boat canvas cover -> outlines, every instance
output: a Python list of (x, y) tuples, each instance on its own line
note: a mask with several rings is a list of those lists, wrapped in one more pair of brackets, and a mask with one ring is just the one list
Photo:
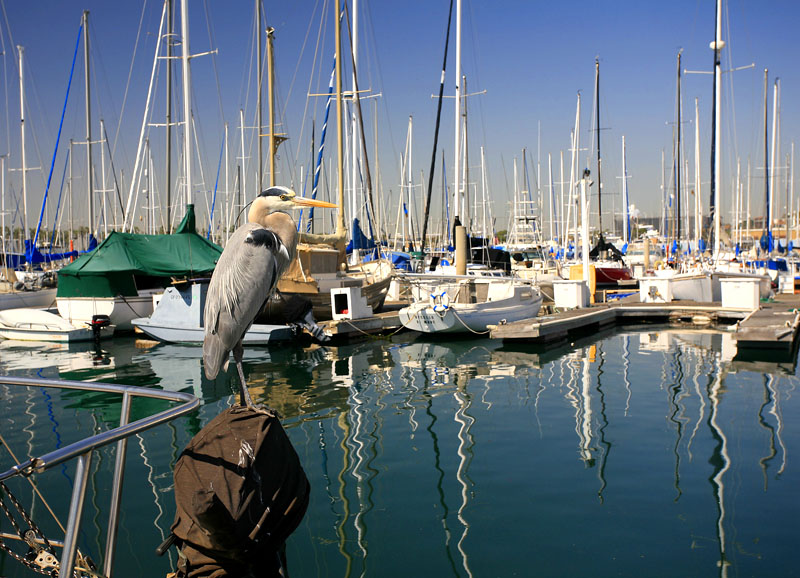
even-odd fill
[(285, 567), (285, 560), (281, 555), (285, 541), (301, 522), (308, 505), (310, 486), (297, 454), (276, 414), (270, 410), (234, 406), (221, 413), (196, 434), (182, 453), (174, 469), (176, 516), (172, 529), (182, 553), (177, 575), (192, 578), (202, 576), (277, 576), (276, 568)]
[(84, 255), (59, 271), (57, 297), (95, 297), (136, 296), (137, 290), (134, 275), (169, 278), (176, 277), (207, 276), (213, 271), (222, 252), (222, 248), (195, 233), (193, 212), (189, 212), (174, 234), (149, 235), (145, 234), (112, 232), (93, 252)]

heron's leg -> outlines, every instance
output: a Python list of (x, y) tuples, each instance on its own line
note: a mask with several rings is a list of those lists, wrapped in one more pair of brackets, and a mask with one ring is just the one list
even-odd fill
[(240, 380), (240, 404), (250, 408), (254, 407), (245, 379), (242, 365), (243, 353), (243, 347), (240, 341), (233, 349), (232, 351), (237, 368)]

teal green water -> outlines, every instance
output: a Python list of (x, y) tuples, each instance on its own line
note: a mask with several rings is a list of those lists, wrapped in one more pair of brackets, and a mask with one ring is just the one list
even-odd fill
[[(602, 334), (551, 352), (522, 347), (509, 348), (490, 340), (427, 342), (404, 336), (339, 347), (247, 349), (244, 366), (255, 399), (278, 409), (313, 487), (308, 513), (286, 547), (292, 577), (339, 576), (800, 576), (793, 562), (800, 529), (800, 477), (795, 452), (800, 451), (800, 410), (795, 363), (739, 362), (730, 334), (649, 328)], [(176, 557), (155, 558), (154, 551), (174, 517), (171, 469), (184, 445), (208, 421), (231, 403), (234, 380), (224, 376), (212, 383), (201, 377), (200, 348), (173, 346), (137, 349), (132, 338), (107, 342), (105, 365), (93, 365), (91, 350), (0, 343), (0, 373), (142, 385), (194, 392), (204, 400), (198, 413), (130, 439), (115, 577), (164, 576)], [(114, 425), (120, 406), (114, 397), (0, 387), (0, 431), (18, 456), (36, 455)], [(95, 459), (80, 546), (97, 560), (102, 557), (113, 450)], [(63, 521), (75, 464), (40, 475), (36, 480)], [(58, 536), (57, 528), (27, 485), (16, 479), (11, 486), (49, 535)], [(0, 556), (0, 576), (28, 576), (15, 561)], [(0, 447), (0, 468), (12, 462)], [(133, 413), (153, 410), (141, 404)]]

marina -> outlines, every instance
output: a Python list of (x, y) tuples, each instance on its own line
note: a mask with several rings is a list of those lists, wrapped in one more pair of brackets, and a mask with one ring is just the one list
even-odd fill
[(202, 3), (195, 0), (7, 6), (0, 0), (0, 83), (4, 85), (0, 138), (0, 577), (126, 578), (432, 576), (790, 576), (800, 523), (798, 448), (800, 321), (800, 197), (794, 198), (794, 136), (798, 130), (796, 65), (775, 39), (791, 38), (800, 8), (707, 0), (652, 6), (625, 0), (598, 9), (589, 2), (501, 6), (467, 0), (391, 3), (362, 0), (324, 0), (318, 3)]

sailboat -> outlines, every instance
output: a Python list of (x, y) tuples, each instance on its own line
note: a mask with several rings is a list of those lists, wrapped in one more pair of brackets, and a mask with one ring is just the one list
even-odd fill
[[(84, 255), (60, 270), (56, 302), (59, 314), (73, 324), (89, 323), (95, 315), (107, 315), (118, 331), (133, 330), (131, 319), (149, 316), (153, 312), (155, 295), (159, 294), (176, 278), (186, 278), (210, 276), (222, 251), (220, 247), (196, 233), (195, 215), (192, 197), (192, 179), (191, 90), (186, 88), (183, 92), (185, 185), (187, 193), (186, 214), (174, 234), (143, 234), (114, 231), (92, 252)], [(183, 63), (183, 79), (186, 86), (190, 86), (188, 22), (188, 8), (185, 0), (181, 3)], [(155, 62), (159, 57), (167, 9), (170, 3), (165, 0), (155, 53)], [(143, 139), (137, 153), (135, 176), (140, 166)], [(128, 221), (132, 221), (129, 210), (126, 214)], [(148, 95), (147, 108), (152, 94), (152, 89)], [(136, 182), (135, 177), (132, 181), (132, 189)]]
[(604, 237), (603, 224), (602, 192), (601, 171), (600, 124), (599, 58), (595, 62), (595, 126), (597, 157), (597, 167), (594, 181), (597, 185), (598, 217), (598, 238), (596, 244), (589, 252), (589, 256), (594, 265), (596, 285), (616, 285), (621, 281), (627, 281), (632, 279), (631, 270), (625, 265), (621, 252), (612, 244), (607, 242)]
[[(38, 270), (47, 259), (36, 248), (34, 240), (24, 239), (24, 253), (9, 252), (5, 237), (6, 162), (6, 156), (0, 160), (0, 171), (2, 175), (2, 206), (0, 210), (2, 221), (0, 228), (3, 238), (0, 259), (0, 311), (15, 308), (41, 308), (51, 306), (55, 299), (55, 277), (53, 271), (33, 270), (35, 264)], [(22, 226), (23, 236), (27, 236), (29, 232), (28, 219), (27, 173), (30, 169), (26, 165), (26, 149), (25, 145), (26, 129), (25, 87), (24, 76), (24, 47), (18, 45), (20, 102), (20, 145), (23, 210)]]
[[(722, 253), (720, 245), (721, 234), (720, 200), (719, 191), (721, 180), (721, 150), (720, 143), (721, 121), (721, 83), (720, 52), (726, 43), (722, 40), (722, 0), (717, 0), (716, 7), (715, 38), (710, 47), (714, 50), (714, 70), (711, 148), (710, 214), (714, 229), (709, 232), (713, 238), (713, 248), (712, 263), (706, 264), (701, 262), (690, 266), (686, 263), (682, 264), (679, 269), (664, 269), (653, 272), (658, 276), (672, 279), (673, 298), (691, 300), (700, 302), (721, 301), (722, 296), (721, 279), (757, 279), (760, 298), (769, 298), (772, 294), (771, 280), (768, 275), (750, 273), (741, 269), (738, 261), (732, 268), (730, 263), (723, 264), (720, 259)], [(677, 109), (680, 115), (681, 103), (680, 78), (680, 53), (678, 59), (678, 76)], [(680, 159), (676, 164), (679, 172), (681, 163)], [(680, 121), (676, 130), (681, 131)], [(766, 102), (765, 104), (765, 124), (766, 122)], [(675, 221), (680, 226), (680, 218)], [(680, 197), (679, 189), (676, 196)]]
[[(381, 256), (371, 261), (348, 264), (346, 257), (346, 244), (347, 232), (345, 227), (344, 200), (344, 171), (341, 38), (340, 4), (338, 0), (335, 3), (336, 24), (335, 33), (336, 54), (335, 59), (335, 85), (337, 120), (337, 140), (338, 210), (335, 232), (331, 234), (317, 234), (301, 232), (296, 252), (297, 256), (277, 285), (278, 293), (267, 305), (267, 315), (280, 315), (288, 300), (294, 296), (311, 300), (314, 319), (332, 319), (331, 290), (350, 287), (358, 289), (361, 296), (375, 312), (382, 307), (391, 281), (393, 268), (391, 262)], [(357, 87), (353, 87), (355, 106), (360, 110)], [(271, 143), (275, 139), (274, 123), (272, 119), (269, 133)], [(269, 151), (275, 151), (272, 143)], [(354, 229), (351, 234), (358, 234)], [(356, 73), (354, 61), (354, 78)]]

